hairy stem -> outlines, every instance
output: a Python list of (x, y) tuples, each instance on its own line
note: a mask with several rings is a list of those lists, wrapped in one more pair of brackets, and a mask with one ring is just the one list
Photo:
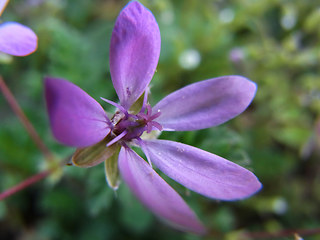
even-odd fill
[(1, 75), (0, 77), (0, 89), (2, 92), (7, 101), (11, 107), (13, 111), (17, 116), (25, 128), (32, 139), (39, 149), (43, 154), (46, 160), (50, 161), (53, 160), (53, 155), (46, 145), (44, 143), (27, 117), (22, 110), (20, 106), (16, 100), (14, 96), (10, 90), (7, 86), (2, 77)]
[(28, 178), (22, 182), (9, 189), (5, 190), (4, 192), (0, 193), (0, 201), (14, 194), (19, 191), (20, 191), (33, 184), (41, 180), (49, 175), (52, 171), (53, 170), (47, 170), (42, 172), (41, 172)]
[(50, 175), (60, 168), (61, 168), (70, 162), (70, 158), (73, 156), (68, 156), (60, 162), (59, 163), (55, 162), (56, 164), (50, 166), (48, 169), (34, 175), (26, 179), (20, 183), (0, 193), (0, 201), (24, 189), (28, 187), (33, 184), (34, 184)]

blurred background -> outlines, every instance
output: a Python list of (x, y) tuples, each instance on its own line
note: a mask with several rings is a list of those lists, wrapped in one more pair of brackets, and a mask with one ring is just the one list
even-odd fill
[[(249, 199), (233, 202), (221, 202), (205, 198), (164, 177), (182, 196), (210, 230), (209, 236), (201, 237), (176, 231), (158, 220), (136, 200), (123, 183), (115, 194), (106, 184), (103, 164), (88, 169), (66, 166), (61, 174), (52, 176), (0, 202), (0, 239), (39, 240), (70, 239), (183, 239), (187, 240), (208, 239), (251, 239), (242, 235), (247, 232), (277, 232), (288, 229), (310, 229), (320, 227), (320, 167), (319, 163), (320, 143), (320, 79), (319, 75), (320, 51), (320, 1), (280, 0), (201, 0), (141, 0), (140, 2), (152, 11), (159, 24), (162, 38), (161, 54), (157, 71), (152, 81), (152, 92), (151, 103), (155, 103), (169, 93), (191, 83), (223, 75), (242, 75), (258, 83), (257, 95), (248, 109), (238, 117), (220, 126), (209, 129), (191, 132), (171, 132), (162, 134), (160, 138), (175, 140), (198, 147), (221, 156), (253, 171), (263, 184), (263, 190)], [(43, 95), (43, 77), (47, 75), (68, 79), (82, 88), (106, 107), (98, 98), (103, 97), (117, 102), (117, 98), (111, 82), (109, 68), (109, 44), (112, 30), (116, 17), (128, 1), (114, 0), (11, 0), (1, 17), (1, 21), (17, 21), (32, 28), (39, 37), (39, 48), (33, 55), (21, 58), (0, 54), (0, 73), (46, 144), (61, 160), (73, 153), (74, 149), (63, 146), (55, 141), (50, 131)], [(0, 191), (5, 190), (45, 168), (45, 159), (12, 111), (2, 94), (0, 94)], [(303, 239), (320, 239), (320, 235), (311, 235)], [(275, 239), (295, 239), (291, 236)]]

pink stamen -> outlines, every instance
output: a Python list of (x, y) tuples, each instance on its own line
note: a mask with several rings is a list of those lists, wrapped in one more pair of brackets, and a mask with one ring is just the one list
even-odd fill
[(150, 116), (149, 120), (151, 121), (155, 119), (161, 115), (161, 113), (159, 110), (158, 112), (154, 114), (151, 116)]
[(117, 108), (122, 112), (124, 113), (127, 118), (129, 115), (126, 109), (122, 106), (121, 105), (114, 102), (110, 100), (106, 99), (102, 97), (100, 97), (102, 100), (110, 104), (111, 105), (115, 106)]
[(144, 96), (142, 108), (141, 107), (140, 113), (143, 113), (145, 110), (147, 103), (148, 96), (149, 90), (149, 88), (147, 88), (144, 93)]
[(164, 130), (163, 129), (162, 125), (155, 121), (151, 121), (153, 122), (150, 122), (152, 126), (156, 128), (160, 131)]
[(152, 130), (152, 124), (153, 123), (149, 122), (146, 127), (147, 127), (147, 133), (150, 133)]
[(152, 109), (150, 105), (148, 103), (146, 107), (147, 107), (147, 115), (148, 117), (151, 116), (152, 112)]
[(108, 147), (115, 143), (124, 137), (128, 132), (129, 131), (125, 130), (124, 131), (109, 142), (108, 143), (106, 146)]

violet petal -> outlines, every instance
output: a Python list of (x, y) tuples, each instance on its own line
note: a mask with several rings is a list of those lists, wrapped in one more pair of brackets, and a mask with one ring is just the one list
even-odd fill
[(97, 102), (80, 88), (72, 83), (62, 79), (47, 77), (45, 80), (45, 95), (50, 121), (52, 132), (57, 140), (66, 145), (78, 147), (84, 147), (92, 145), (100, 141), (107, 136), (110, 131), (108, 123), (109, 120), (105, 112), (98, 102)]
[(6, 7), (6, 5), (7, 5), (9, 0), (0, 0), (0, 17), (2, 13)]
[(34, 52), (37, 48), (37, 42), (38, 40), (36, 34), (29, 28), (21, 24), (13, 22), (7, 22), (0, 25), (0, 51), (11, 55), (18, 56), (25, 56), (30, 54)]
[(149, 164), (128, 147), (122, 147), (119, 156), (119, 166), (120, 172), (123, 178), (135, 195), (142, 203), (154, 213), (168, 222), (168, 223), (181, 230), (190, 231), (201, 234), (202, 234), (206, 231), (193, 212), (179, 195), (151, 168)]
[(114, 87), (120, 100), (121, 105), (128, 110), (133, 103), (142, 95), (152, 78), (157, 65), (160, 53), (160, 47), (161, 43), (159, 27), (154, 17), (151, 12), (138, 2), (134, 1), (128, 4), (121, 12), (118, 17), (113, 30), (110, 47), (110, 71)]
[(163, 129), (167, 131), (183, 131), (203, 129), (221, 124), (233, 118), (245, 110), (251, 102), (256, 92), (256, 84), (253, 82), (241, 76), (224, 76), (216, 78), (198, 82), (187, 86), (170, 94), (164, 98), (153, 108), (153, 112), (161, 111), (161, 115), (155, 120), (162, 125)]
[(144, 142), (143, 149), (150, 158), (152, 163), (156, 165), (159, 169), (171, 178), (188, 188), (192, 190), (208, 197), (223, 200), (233, 200), (242, 199), (250, 196), (256, 192), (261, 188), (261, 184), (255, 175), (246, 169), (236, 164), (216, 155), (191, 146), (176, 142), (164, 140), (145, 140)]

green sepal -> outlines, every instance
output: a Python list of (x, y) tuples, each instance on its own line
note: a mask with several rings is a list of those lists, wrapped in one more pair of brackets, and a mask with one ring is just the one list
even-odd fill
[(92, 167), (106, 160), (112, 156), (116, 151), (119, 148), (117, 143), (114, 144), (108, 147), (106, 147), (107, 144), (109, 140), (108, 136), (107, 138), (96, 144), (88, 147), (82, 148), (78, 148), (75, 152), (72, 158), (72, 164), (76, 166), (85, 168)]
[(117, 148), (113, 155), (106, 160), (105, 163), (105, 170), (106, 180), (109, 186), (115, 190), (117, 190), (118, 187), (120, 182), (120, 176), (118, 166), (118, 158), (120, 150), (120, 145), (117, 145)]
[[(135, 114), (139, 113), (139, 112), (141, 109), (142, 108), (145, 94), (145, 91), (138, 99), (137, 101), (133, 103), (129, 110), (130, 113)], [(148, 89), (145, 90), (148, 91)]]

